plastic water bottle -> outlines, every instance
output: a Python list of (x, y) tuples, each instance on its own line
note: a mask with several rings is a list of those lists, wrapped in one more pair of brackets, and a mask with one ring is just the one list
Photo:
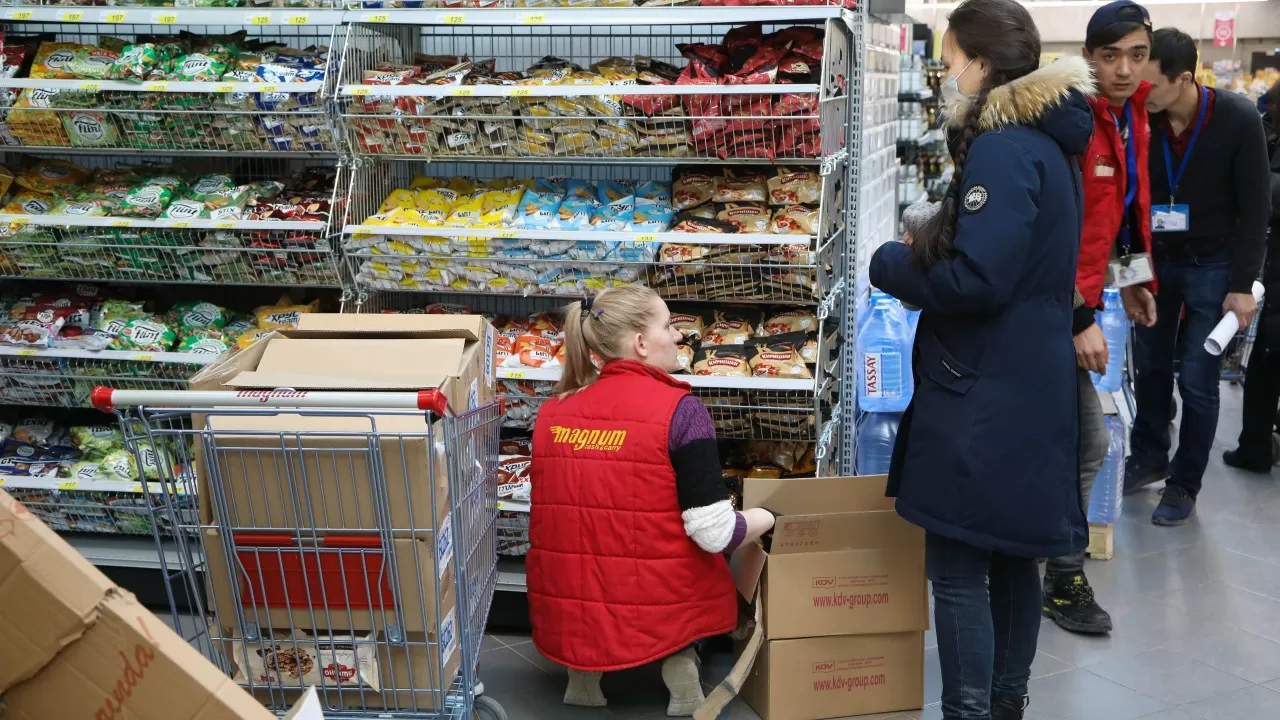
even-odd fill
[(920, 310), (911, 310), (907, 312), (907, 320), (910, 336), (914, 344), (914, 338), (915, 338), (921, 312)]
[(888, 473), (894, 445), (901, 417), (899, 413), (866, 413), (861, 419), (857, 432), (856, 470), (859, 475), (875, 475)]
[(865, 324), (861, 327), (855, 343), (858, 366), (857, 372), (859, 404), (865, 412), (889, 412), (896, 413), (904, 411), (909, 403), (914, 389), (910, 363), (911, 344), (905, 316), (900, 307), (894, 309), (894, 301), (886, 296), (877, 299)]
[(1096, 313), (1095, 319), (1105, 336), (1108, 348), (1108, 361), (1105, 375), (1091, 373), (1091, 377), (1096, 388), (1105, 392), (1116, 392), (1120, 390), (1128, 336), (1128, 322), (1118, 289), (1109, 287), (1104, 290), (1103, 297), (1104, 309)]
[(857, 308), (857, 313), (855, 319), (855, 329), (859, 336), (871, 315), (872, 310), (878, 300), (892, 300), (891, 296), (877, 289), (872, 288), (868, 298), (865, 302), (860, 302)]
[(1122, 504), (1125, 449), (1125, 435), (1123, 423), (1113, 417), (1107, 417), (1108, 450), (1101, 468), (1095, 480), (1090, 494), (1088, 512), (1088, 522), (1096, 524), (1112, 524), (1119, 518)]

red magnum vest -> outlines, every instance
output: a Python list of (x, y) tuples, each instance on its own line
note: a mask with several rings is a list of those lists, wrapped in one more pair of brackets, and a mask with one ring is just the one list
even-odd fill
[(535, 647), (549, 659), (576, 670), (606, 672), (639, 666), (673, 654), (699, 639), (732, 631), (736, 625), (737, 609), (735, 584), (724, 556), (703, 551), (685, 534), (669, 452), (668, 434), (674, 410), (690, 387), (658, 369), (633, 361), (612, 361), (593, 385), (566, 398), (545, 400), (537, 415), (533, 440), (532, 505), (527, 573), (528, 594)]

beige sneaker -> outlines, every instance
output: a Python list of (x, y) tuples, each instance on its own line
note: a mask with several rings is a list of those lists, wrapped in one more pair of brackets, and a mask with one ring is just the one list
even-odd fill
[(689, 717), (705, 699), (699, 672), (700, 661), (694, 648), (687, 648), (682, 651), (666, 658), (662, 665), (662, 674), (663, 680), (670, 693), (670, 699), (667, 711), (669, 717)]
[(584, 672), (568, 668), (568, 683), (563, 701), (566, 705), (586, 707), (604, 707), (608, 704), (600, 688), (602, 673), (598, 672)]

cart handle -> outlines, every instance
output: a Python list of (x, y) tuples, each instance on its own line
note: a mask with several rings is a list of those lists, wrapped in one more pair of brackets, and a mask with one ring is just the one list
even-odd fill
[(295, 408), (400, 409), (412, 409), (428, 411), (444, 417), (448, 409), (448, 398), (440, 390), (424, 390), (413, 392), (352, 392), (312, 391), (287, 389), (223, 391), (180, 391), (122, 390), (98, 386), (91, 393), (91, 404), (100, 411), (111, 412), (120, 407), (156, 406), (163, 407), (250, 407)]

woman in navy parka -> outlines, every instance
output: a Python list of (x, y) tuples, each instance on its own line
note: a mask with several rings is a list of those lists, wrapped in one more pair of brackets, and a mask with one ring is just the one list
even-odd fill
[(1078, 57), (1039, 68), (1040, 38), (1028, 11), (1014, 0), (966, 0), (950, 16), (941, 54), (948, 73), (943, 88), (950, 148), (956, 168), (951, 190), (934, 219), (907, 244), (889, 242), (871, 258), (870, 279), (876, 287), (922, 310), (914, 349), (915, 396), (902, 421), (891, 465), (889, 491), (901, 516), (926, 530), (926, 566), (933, 588), (943, 683), (944, 719), (1022, 718), (1040, 621), (1041, 591), (1036, 558), (1064, 556), (1085, 546), (1087, 531), (1078, 488), (1076, 364), (1071, 335), (1074, 285), (1083, 207), (1078, 155), (1084, 151), (1093, 126), (1085, 96), (1094, 87), (1088, 66)]

